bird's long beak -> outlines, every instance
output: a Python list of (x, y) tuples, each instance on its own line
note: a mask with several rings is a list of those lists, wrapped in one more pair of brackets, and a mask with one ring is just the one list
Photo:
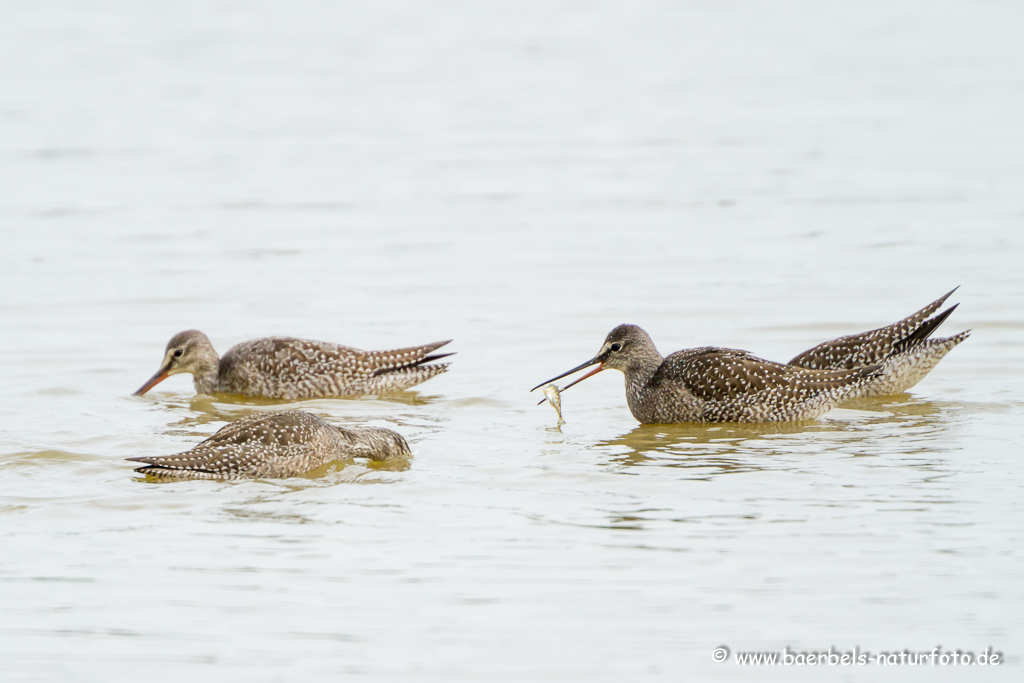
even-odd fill
[(600, 365), (594, 370), (566, 385), (559, 391), (564, 391), (570, 387), (600, 372), (605, 369), (602, 361), (596, 357), (570, 370), (537, 385), (530, 391), (533, 391), (552, 382), (596, 364)]
[(169, 376), (170, 365), (168, 364), (164, 366), (140, 388), (133, 394), (137, 396), (142, 395), (161, 382)]

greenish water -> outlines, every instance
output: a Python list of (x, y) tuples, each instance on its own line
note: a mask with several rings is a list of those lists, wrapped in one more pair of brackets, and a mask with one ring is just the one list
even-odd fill
[[(1024, 400), (1024, 243), (1020, 122), (1024, 113), (1024, 49), (1017, 6), (997, 3), (490, 3), (252, 4), (11, 4), (0, 27), (0, 221), (5, 243), (0, 255), (0, 677), (4, 680), (406, 680), (410, 681), (833, 680), (1018, 680), (1021, 665)], [(143, 398), (130, 395), (155, 369), (172, 333), (201, 328), (220, 351), (253, 336), (292, 335), (376, 349), (454, 338), (452, 371), (397, 397), (292, 403), (339, 424), (389, 426), (409, 438), (415, 457), (402, 468), (340, 462), (303, 478), (275, 481), (145, 483), (124, 458), (180, 452), (263, 403), (228, 403), (194, 395), (188, 377), (172, 377)], [(528, 388), (591, 357), (614, 324), (641, 324), (663, 351), (723, 344), (782, 361), (823, 340), (897, 321), (959, 284), (945, 332), (974, 331), (910, 395), (849, 405), (808, 424), (755, 426), (639, 426), (628, 413), (620, 375), (606, 371), (563, 394), (564, 425)], [(711, 660), (717, 645), (740, 651), (999, 649), (1009, 663), (995, 667), (745, 667)]]

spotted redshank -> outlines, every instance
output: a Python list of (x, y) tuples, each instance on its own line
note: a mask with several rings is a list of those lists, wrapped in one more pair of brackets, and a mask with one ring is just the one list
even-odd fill
[(539, 385), (533, 389), (594, 365), (599, 367), (567, 385), (563, 390), (607, 368), (624, 372), (628, 405), (634, 417), (643, 424), (698, 422), (769, 422), (813, 419), (833, 408), (864, 383), (871, 381), (878, 371), (877, 365), (848, 370), (812, 370), (765, 360), (741, 350), (713, 347), (687, 349), (662, 357), (647, 333), (636, 325), (619, 325), (610, 332), (594, 358)]
[(445, 371), (449, 363), (429, 364), (452, 353), (432, 354), (451, 340), (413, 347), (379, 351), (364, 351), (331, 343), (284, 337), (273, 337), (247, 341), (232, 347), (221, 359), (205, 334), (196, 330), (188, 330), (175, 335), (168, 343), (160, 370), (134, 394), (140, 396), (172, 374), (192, 373), (197, 394), (218, 393), (291, 400), (360, 395), (374, 395), (405, 390)]
[(147, 464), (134, 471), (151, 476), (198, 479), (281, 478), (297, 476), (335, 460), (362, 457), (378, 460), (410, 456), (410, 450), (404, 438), (392, 430), (376, 428), (348, 429), (334, 426), (307, 412), (290, 410), (255, 413), (230, 423), (190, 450), (171, 456), (139, 457), (127, 459)]
[(910, 316), (891, 325), (859, 334), (844, 336), (818, 345), (802, 353), (790, 361), (790, 365), (811, 369), (841, 370), (880, 365), (880, 373), (870, 381), (863, 384), (844, 400), (863, 397), (882, 396), (903, 393), (921, 381), (949, 351), (967, 338), (971, 331), (967, 330), (949, 337), (931, 338), (932, 334), (960, 304), (954, 305), (940, 313), (931, 317), (956, 290), (956, 288)]

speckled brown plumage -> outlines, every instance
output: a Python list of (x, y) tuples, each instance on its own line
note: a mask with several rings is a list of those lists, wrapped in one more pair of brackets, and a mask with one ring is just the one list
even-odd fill
[(284, 337), (274, 337), (246, 341), (231, 348), (221, 359), (206, 336), (195, 329), (176, 334), (167, 345), (164, 360), (156, 374), (135, 393), (141, 395), (171, 374), (192, 373), (197, 394), (218, 393), (291, 400), (388, 393), (404, 390), (443, 372), (449, 367), (448, 363), (428, 364), (451, 353), (431, 354), (450, 341), (445, 341), (413, 347), (380, 351), (364, 351), (331, 343)]
[(377, 428), (347, 429), (334, 426), (314, 415), (303, 411), (291, 410), (255, 413), (244, 417), (225, 426), (212, 436), (186, 452), (168, 456), (128, 458), (132, 461), (147, 463), (136, 472), (151, 476), (197, 479), (281, 478), (296, 476), (335, 460), (357, 457), (379, 460), (410, 456), (409, 447), (402, 436), (390, 430)]
[(597, 369), (569, 384), (566, 388), (606, 368), (618, 369), (625, 374), (627, 402), (634, 417), (644, 424), (695, 422), (768, 422), (813, 419), (833, 408), (878, 372), (877, 365), (849, 370), (814, 370), (776, 363), (756, 357), (746, 351), (715, 347), (704, 347), (679, 351), (663, 358), (646, 332), (635, 325), (620, 325), (609, 333), (597, 355), (589, 361), (538, 386), (591, 366), (598, 365)]
[(953, 293), (955, 289), (905, 319), (888, 326), (853, 335), (844, 336), (818, 345), (800, 354), (790, 361), (789, 365), (805, 368), (834, 370), (859, 368), (880, 365), (880, 371), (876, 377), (848, 396), (846, 400), (863, 397), (891, 395), (904, 392), (922, 380), (947, 353), (970, 335), (970, 329), (946, 338), (931, 338), (932, 333), (957, 307), (957, 304), (931, 317)]

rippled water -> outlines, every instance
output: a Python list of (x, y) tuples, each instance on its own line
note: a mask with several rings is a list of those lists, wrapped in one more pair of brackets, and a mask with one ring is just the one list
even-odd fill
[[(1011, 3), (662, 3), (434, 3), (113, 3), (7, 3), (0, 27), (0, 306), (5, 331), (0, 337), (0, 678), (7, 680), (505, 680), (768, 679), (1017, 680), (1021, 668), (1024, 397), (1023, 165), (1024, 63), (1020, 7)], [(221, 351), (247, 338), (283, 333), (376, 349), (454, 338), (452, 371), (398, 397), (296, 403), (339, 424), (391, 426), (409, 437), (415, 456), (405, 467), (339, 463), (306, 477), (279, 481), (145, 483), (124, 458), (182, 451), (258, 405), (195, 397), (188, 377), (173, 377), (141, 399), (129, 394), (154, 372), (171, 334), (202, 328)], [(706, 344), (740, 347), (782, 361), (823, 340), (896, 321), (957, 285), (960, 307), (942, 329), (974, 333), (907, 396), (852, 404), (810, 424), (757, 426), (638, 426), (627, 410), (619, 373), (603, 373), (563, 395), (564, 425), (527, 388), (591, 357), (615, 323), (639, 323), (665, 352)], [(715, 646), (744, 649), (999, 650), (1010, 660), (1002, 668), (745, 668), (711, 661)]]

